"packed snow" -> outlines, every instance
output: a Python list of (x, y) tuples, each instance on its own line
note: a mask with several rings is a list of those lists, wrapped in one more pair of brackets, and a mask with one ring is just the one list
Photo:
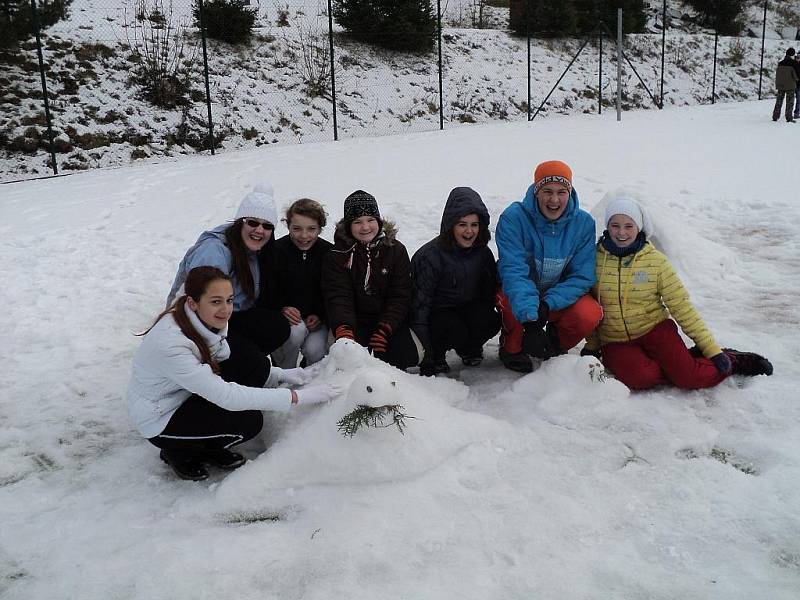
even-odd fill
[[(800, 298), (800, 178), (795, 167), (798, 127), (770, 121), (771, 101), (629, 113), (578, 116), (392, 137), (269, 148), (209, 157), (198, 156), (0, 186), (2, 257), (7, 284), (0, 319), (4, 376), (0, 382), (0, 596), (7, 598), (154, 599), (244, 597), (252, 598), (573, 599), (796, 599), (800, 585), (800, 406), (797, 398)], [(597, 360), (573, 353), (550, 360), (525, 377), (504, 369), (497, 359), (497, 338), (489, 342), (483, 366), (466, 369), (451, 352), (449, 377), (426, 378), (394, 370), (347, 341), (337, 343), (315, 372), (314, 381), (337, 381), (346, 391), (325, 406), (300, 408), (286, 415), (266, 414), (266, 430), (242, 449), (251, 460), (236, 472), (199, 483), (179, 481), (128, 421), (124, 397), (138, 332), (159, 312), (180, 258), (202, 230), (230, 219), (243, 194), (265, 178), (274, 184), (280, 208), (305, 195), (324, 202), (333, 221), (340, 217), (343, 197), (358, 187), (376, 195), (383, 215), (397, 220), (400, 238), (412, 252), (438, 232), (441, 209), (452, 186), (471, 185), (485, 198), (494, 225), (504, 207), (523, 196), (537, 162), (558, 158), (571, 164), (583, 208), (599, 208), (606, 193), (623, 185), (643, 197), (658, 226), (658, 242), (674, 263), (705, 320), (721, 345), (762, 352), (774, 362), (774, 377), (730, 378), (714, 389), (690, 392), (667, 388), (636, 394), (605, 374)], [(357, 405), (402, 404), (405, 428), (363, 429), (350, 438), (337, 432), (337, 421)]]

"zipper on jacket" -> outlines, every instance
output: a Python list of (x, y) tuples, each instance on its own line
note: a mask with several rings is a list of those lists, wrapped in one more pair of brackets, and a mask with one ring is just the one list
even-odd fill
[(624, 311), (621, 282), (622, 278), (622, 257), (618, 257), (618, 300), (620, 308), (620, 312), (622, 320), (626, 335), (629, 341), (631, 341), (631, 337), (628, 330), (624, 315)]

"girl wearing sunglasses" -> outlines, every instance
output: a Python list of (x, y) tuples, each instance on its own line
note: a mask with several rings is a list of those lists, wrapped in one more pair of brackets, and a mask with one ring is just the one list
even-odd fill
[(184, 283), (185, 293), (160, 314), (143, 334), (144, 338), (134, 357), (132, 374), (127, 393), (129, 413), (139, 432), (161, 451), (161, 457), (181, 479), (202, 480), (208, 477), (207, 464), (226, 470), (233, 470), (245, 463), (245, 457), (229, 449), (257, 435), (263, 427), (263, 411), (289, 411), (293, 406), (327, 402), (340, 392), (339, 388), (330, 384), (314, 385), (299, 389), (276, 388), (281, 384), (301, 387), (310, 376), (302, 369), (282, 369), (271, 366), (266, 356), (248, 344), (240, 344), (240, 335), (227, 329), (234, 304), (234, 289), (230, 278), (216, 267), (201, 266), (190, 270)]
[(256, 305), (264, 285), (262, 266), (274, 243), (274, 229), (277, 217), (272, 186), (266, 182), (258, 185), (242, 200), (233, 221), (203, 232), (194, 245), (188, 250), (180, 264), (167, 300), (169, 307), (179, 294), (190, 270), (200, 266), (214, 266), (231, 278), (234, 291), (233, 314), (230, 319), (229, 328), (240, 333), (265, 354), (269, 354), (284, 344), (289, 337), (290, 330), (288, 322), (279, 311)]

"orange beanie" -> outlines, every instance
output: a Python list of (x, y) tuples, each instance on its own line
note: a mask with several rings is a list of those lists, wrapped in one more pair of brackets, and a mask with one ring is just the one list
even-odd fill
[(572, 171), (568, 165), (560, 161), (554, 160), (544, 162), (538, 165), (535, 170), (534, 177), (534, 191), (538, 192), (540, 188), (549, 183), (558, 183), (564, 185), (570, 192), (572, 188)]

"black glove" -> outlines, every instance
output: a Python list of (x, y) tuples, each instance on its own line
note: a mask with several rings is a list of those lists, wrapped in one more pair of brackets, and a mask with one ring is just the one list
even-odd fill
[(537, 323), (542, 329), (547, 324), (549, 315), (550, 308), (546, 301), (541, 300), (539, 304), (538, 311), (538, 316)]
[(538, 321), (529, 321), (524, 324), (523, 345), (524, 352), (532, 357), (543, 359), (547, 359), (554, 355), (554, 349), (549, 338), (543, 328), (540, 326)]
[(580, 356), (591, 356), (601, 360), (602, 357), (602, 353), (600, 348), (594, 349), (594, 350), (587, 348), (585, 345), (580, 352)]

